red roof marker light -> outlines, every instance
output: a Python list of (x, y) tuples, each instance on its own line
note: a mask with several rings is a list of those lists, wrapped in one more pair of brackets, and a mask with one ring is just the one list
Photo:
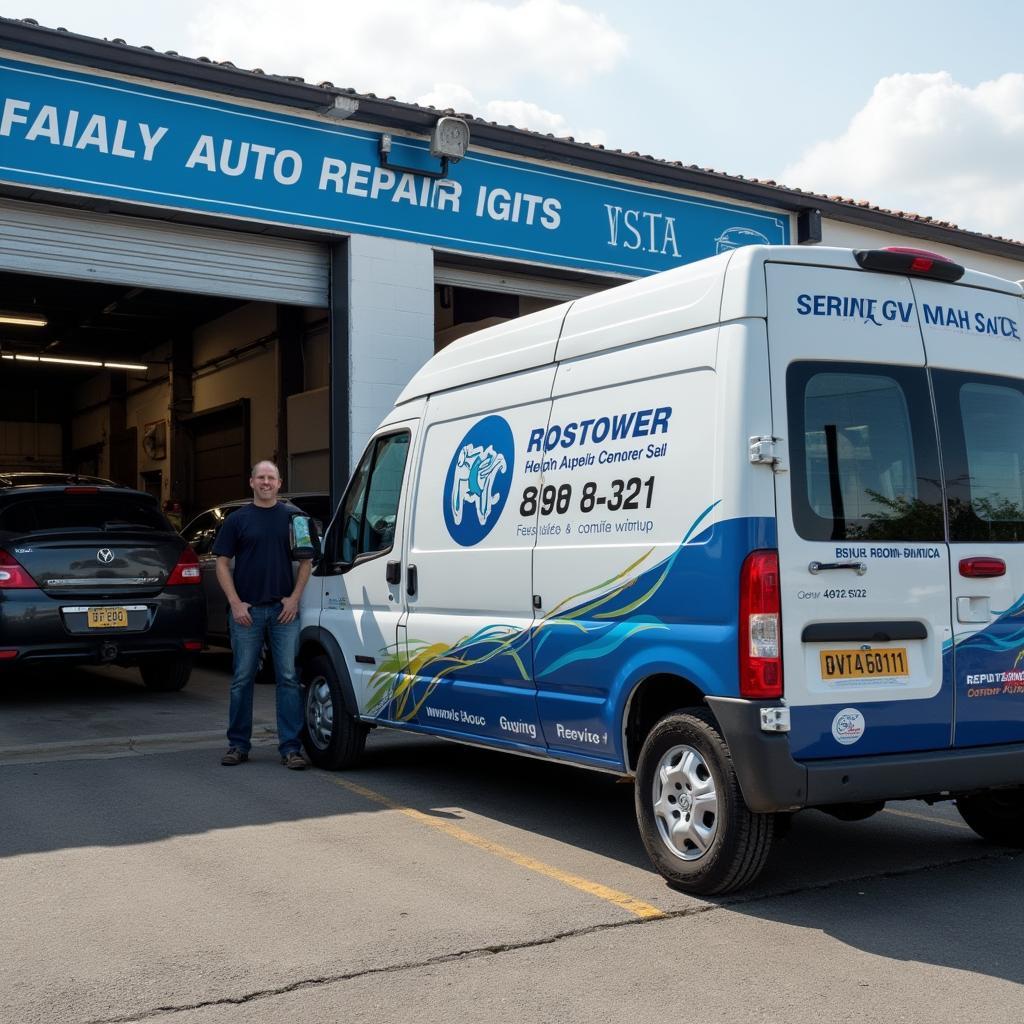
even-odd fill
[(866, 270), (926, 277), (949, 283), (959, 280), (965, 272), (965, 268), (944, 256), (924, 250), (906, 247), (888, 247), (883, 249), (865, 250), (854, 250), (854, 256), (859, 266)]

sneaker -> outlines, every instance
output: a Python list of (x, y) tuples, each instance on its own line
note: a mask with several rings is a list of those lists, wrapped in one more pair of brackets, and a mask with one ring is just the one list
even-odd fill
[(281, 756), (281, 764), (292, 770), (305, 770), (307, 767), (307, 763), (299, 751), (292, 751)]
[(247, 752), (235, 747), (230, 747), (222, 758), (220, 763), (224, 766), (235, 766), (247, 761), (249, 756)]

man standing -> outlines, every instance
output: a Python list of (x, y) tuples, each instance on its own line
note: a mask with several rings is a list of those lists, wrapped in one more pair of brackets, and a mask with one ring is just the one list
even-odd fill
[(290, 520), (296, 509), (277, 498), (282, 482), (276, 464), (262, 460), (253, 467), (250, 482), (254, 502), (237, 510), (223, 524), (213, 546), (218, 581), (229, 603), (233, 664), (228, 733), (229, 748), (220, 763), (231, 767), (247, 761), (251, 744), (254, 681), (265, 640), (273, 658), (276, 681), (277, 726), (281, 763), (293, 770), (305, 769), (300, 736), (303, 720), (303, 701), (295, 669), (299, 631), (298, 609), (300, 597), (311, 573), (311, 559), (300, 560), (298, 571), (293, 573), (289, 535)]

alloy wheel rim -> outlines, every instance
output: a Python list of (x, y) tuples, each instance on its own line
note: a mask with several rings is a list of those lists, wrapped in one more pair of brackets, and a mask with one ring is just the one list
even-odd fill
[(685, 861), (696, 861), (706, 855), (714, 842), (718, 831), (719, 803), (714, 777), (700, 752), (688, 745), (680, 744), (668, 749), (659, 760), (652, 784), (652, 805), (656, 824), (663, 843), (674, 856)]
[(322, 675), (311, 681), (307, 689), (306, 702), (306, 725), (311, 742), (319, 749), (323, 750), (329, 746), (333, 733), (334, 708), (328, 683)]

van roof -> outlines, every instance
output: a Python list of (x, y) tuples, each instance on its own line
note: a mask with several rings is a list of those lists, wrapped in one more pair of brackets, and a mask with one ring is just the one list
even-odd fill
[[(767, 316), (764, 263), (775, 262), (861, 271), (850, 248), (779, 246), (748, 246), (612, 288), (475, 332), (455, 341), (432, 357), (400, 393), (396, 405), (435, 393), (654, 338), (683, 333), (732, 319)], [(955, 286), (977, 287), (1024, 296), (1021, 284), (967, 269)]]

